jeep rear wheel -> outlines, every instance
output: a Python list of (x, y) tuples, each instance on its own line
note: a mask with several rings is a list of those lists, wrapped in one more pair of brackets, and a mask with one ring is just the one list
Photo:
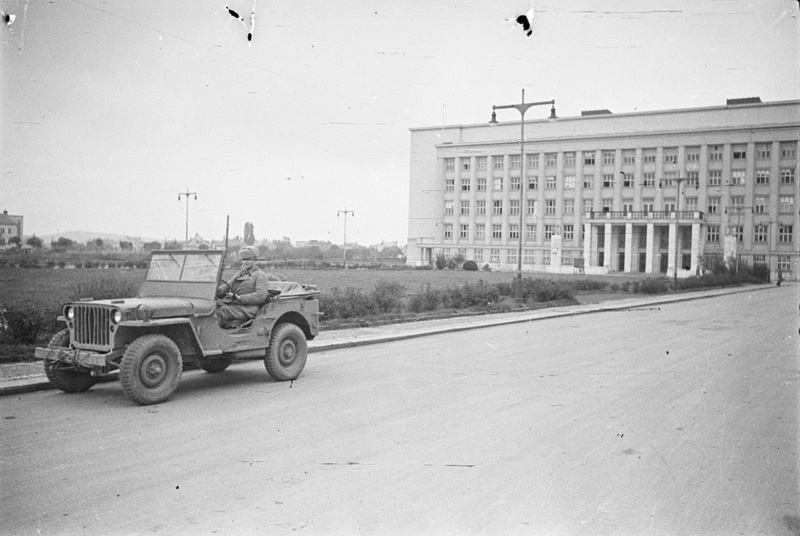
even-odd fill
[(125, 394), (132, 400), (141, 405), (156, 404), (167, 400), (176, 390), (182, 371), (182, 362), (179, 349), (173, 341), (164, 335), (146, 335), (135, 340), (125, 351), (122, 358), (120, 368), (120, 380)]
[(229, 367), (232, 361), (230, 358), (224, 358), (222, 359), (209, 359), (201, 360), (199, 365), (201, 369), (209, 373), (218, 373), (223, 371)]
[(271, 377), (277, 381), (295, 380), (303, 371), (307, 358), (307, 343), (304, 332), (296, 325), (292, 323), (281, 323), (273, 330), (264, 360), (266, 369)]
[[(97, 379), (91, 376), (89, 372), (78, 371), (73, 368), (65, 368), (63, 364), (57, 361), (46, 360), (44, 362), (44, 369), (46, 376), (52, 385), (65, 392), (73, 393), (86, 391), (96, 383)], [(68, 329), (63, 329), (55, 334), (49, 342), (48, 348), (69, 348), (70, 342), (70, 335)]]

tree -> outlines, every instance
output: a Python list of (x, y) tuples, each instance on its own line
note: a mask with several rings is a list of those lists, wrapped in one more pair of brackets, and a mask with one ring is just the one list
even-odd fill
[[(13, 236), (8, 240), (9, 244), (12, 244), (19, 248), (21, 243), (21, 240), (19, 236)], [(33, 238), (35, 237), (30, 237)]]
[(74, 245), (74, 241), (68, 238), (62, 236), (57, 239), (53, 244), (53, 249), (60, 251), (66, 252), (68, 249)]
[(98, 237), (98, 238), (91, 239), (87, 242), (87, 246), (100, 250), (104, 248), (105, 243), (104, 243), (103, 239)]
[(243, 241), (248, 245), (254, 245), (255, 241), (253, 224), (250, 222), (246, 222), (244, 228), (244, 236)]
[(133, 250), (133, 245), (130, 241), (126, 241), (120, 240), (119, 242), (119, 246), (121, 250), (125, 251), (126, 250)]
[(151, 242), (147, 242), (143, 244), (143, 249), (146, 251), (161, 250), (162, 246), (161, 242), (157, 241), (153, 241)]
[[(26, 244), (36, 249), (41, 249), (43, 246), (43, 241), (39, 238), (34, 235), (26, 240)], [(11, 237), (13, 238), (9, 242), (13, 242), (15, 238), (17, 239), (17, 245), (19, 245), (19, 237)]]

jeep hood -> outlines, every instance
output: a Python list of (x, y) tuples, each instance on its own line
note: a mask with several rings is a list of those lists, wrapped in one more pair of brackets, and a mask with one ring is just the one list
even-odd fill
[[(74, 303), (78, 306), (85, 304), (99, 305), (119, 308), (127, 318), (126, 312), (139, 310), (148, 310), (147, 318), (161, 318), (182, 317), (194, 315), (206, 315), (212, 313), (214, 309), (214, 303), (210, 300), (198, 298), (154, 297), (146, 297), (142, 298), (135, 298), (104, 300)], [(135, 315), (143, 319), (144, 315)]]

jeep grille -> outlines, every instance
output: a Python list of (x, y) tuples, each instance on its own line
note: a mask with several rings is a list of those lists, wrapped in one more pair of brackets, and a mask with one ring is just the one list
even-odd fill
[(91, 305), (74, 305), (74, 311), (75, 315), (73, 320), (74, 324), (73, 332), (74, 344), (83, 348), (101, 350), (110, 348), (110, 337), (111, 315), (112, 309), (106, 307)]

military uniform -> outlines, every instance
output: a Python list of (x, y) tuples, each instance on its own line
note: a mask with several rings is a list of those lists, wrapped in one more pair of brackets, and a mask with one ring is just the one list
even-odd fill
[[(267, 300), (269, 293), (269, 279), (268, 275), (253, 265), (240, 271), (229, 281), (220, 285), (217, 291), (217, 313), (220, 325), (224, 327), (230, 326), (233, 321), (246, 321), (255, 317), (259, 309)], [(253, 255), (250, 251), (244, 251), (252, 248), (241, 248), (240, 257), (244, 260), (256, 260), (257, 254)]]

